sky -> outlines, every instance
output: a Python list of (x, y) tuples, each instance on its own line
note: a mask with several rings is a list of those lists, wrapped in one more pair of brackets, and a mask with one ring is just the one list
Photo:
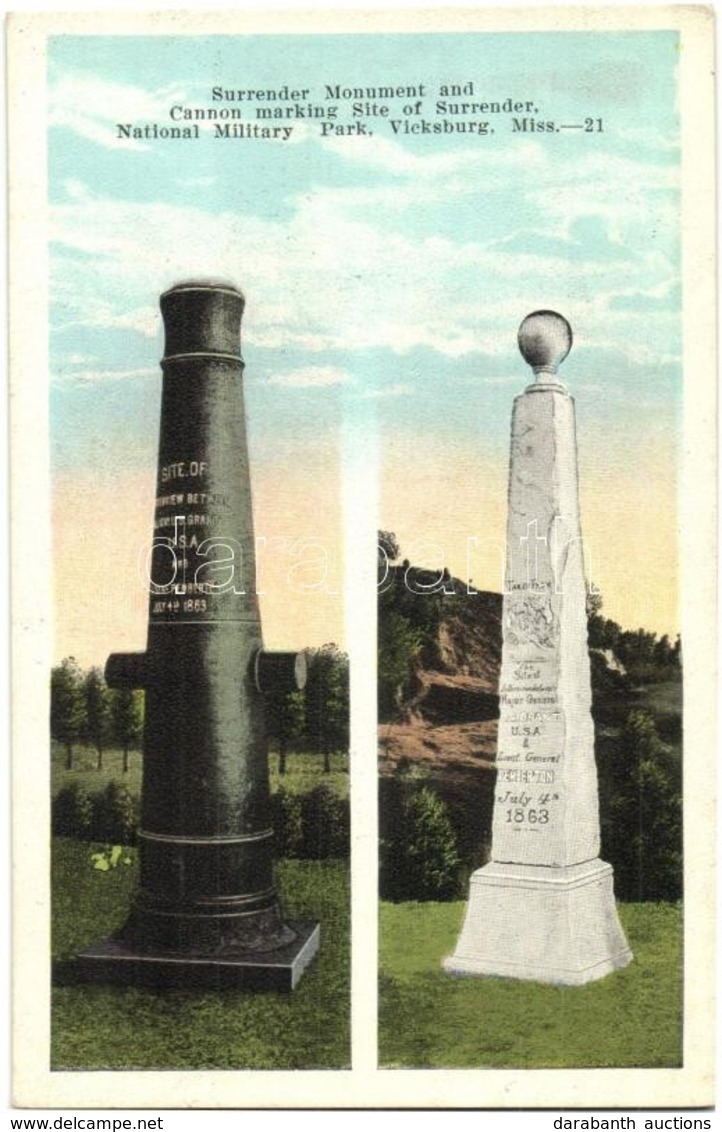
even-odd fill
[[(261, 598), (266, 643), (275, 648), (344, 642), (344, 494), (349, 492), (349, 447), (368, 451), (368, 497), (380, 527), (396, 531), (404, 556), (446, 567), (478, 588), (501, 589), (511, 405), (531, 377), (515, 345), (519, 323), (533, 309), (558, 309), (573, 325), (574, 345), (559, 374), (576, 400), (583, 528), (592, 580), (603, 594), (603, 612), (627, 627), (677, 633), (677, 491), (682, 395), (677, 35), (671, 31), (436, 34), (52, 37), (48, 52), (48, 147), (51, 220), (51, 440), (54, 491), (55, 655), (101, 664), (110, 650), (144, 648), (148, 602), (135, 564), (152, 526), (163, 346), (157, 296), (178, 280), (209, 276), (233, 281), (247, 296), (242, 335), (256, 533), (264, 539)], [(142, 130), (189, 124), (169, 115), (240, 106), (243, 125), (253, 124), (260, 101), (214, 100), (212, 92), (278, 89), (309, 91), (298, 106), (340, 107), (336, 119), (293, 117), (289, 139), (214, 138), (214, 123), (200, 117), (198, 139), (119, 137), (118, 123)], [(362, 98), (388, 111), (353, 119), (353, 98), (326, 97), (336, 83), (347, 89), (399, 88), (398, 98)], [(532, 106), (528, 112), (437, 112), (437, 103), (504, 103), (507, 99)], [(432, 132), (434, 124), (487, 121), (490, 132)], [(511, 119), (523, 117), (553, 128), (514, 131)], [(308, 565), (304, 589), (299, 564), (322, 548), (327, 560)], [(447, 97), (439, 92), (453, 84), (464, 93)]]

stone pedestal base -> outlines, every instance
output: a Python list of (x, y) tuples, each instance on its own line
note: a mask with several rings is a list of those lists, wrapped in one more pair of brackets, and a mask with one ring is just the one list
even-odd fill
[(633, 959), (618, 919), (613, 890), (613, 870), (609, 864), (597, 859), (561, 868), (493, 862), (472, 874), (465, 921), (454, 954), (443, 961), (444, 969), (452, 974), (501, 976), (556, 984), (579, 985), (602, 977)]
[(259, 990), (292, 991), (318, 950), (320, 938), (319, 924), (290, 922), (288, 927), (294, 938), (283, 946), (272, 950), (258, 951), (239, 949), (234, 953), (222, 955), (185, 954), (160, 950), (149, 952), (121, 939), (105, 939), (93, 945), (78, 956), (76, 974), (79, 981), (131, 985), (150, 985), (190, 989), (235, 987)]

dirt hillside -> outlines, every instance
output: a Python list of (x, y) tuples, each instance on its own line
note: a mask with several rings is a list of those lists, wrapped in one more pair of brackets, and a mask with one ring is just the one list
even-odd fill
[(398, 765), (418, 765), (426, 770), (466, 776), (470, 770), (492, 769), (495, 754), (499, 672), (501, 652), (501, 595), (487, 592), (470, 593), (453, 579), (455, 594), (447, 615), (442, 614), (438, 629), (437, 649), (438, 657), (434, 667), (419, 666), (415, 671), (413, 691), (405, 703), (398, 722), (382, 723), (379, 728), (380, 768), (382, 774), (392, 774)]

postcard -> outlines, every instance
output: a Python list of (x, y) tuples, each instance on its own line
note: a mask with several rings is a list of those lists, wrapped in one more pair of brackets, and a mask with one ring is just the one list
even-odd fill
[(695, 1108), (713, 1104), (715, 626), (715, 387), (713, 13), (706, 7), (581, 8), (17, 14), (9, 18), (12, 527), (13, 558), (14, 1104), (23, 1107)]

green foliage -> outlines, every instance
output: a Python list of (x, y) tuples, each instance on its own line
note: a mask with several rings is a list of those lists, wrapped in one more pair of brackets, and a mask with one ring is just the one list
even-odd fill
[(411, 779), (406, 781), (397, 778), (395, 791), (387, 800), (382, 817), (380, 855), (380, 888), (382, 897), (396, 901), (413, 900), (450, 900), (460, 896), (460, 862), (456, 834), (444, 803), (430, 788)]
[(593, 697), (603, 694), (618, 691), (623, 695), (627, 689), (628, 682), (626, 676), (608, 666), (606, 658), (597, 651), (590, 651), (590, 673), (592, 692)]
[(58, 742), (53, 740), (50, 745), (51, 751), (51, 790), (53, 797), (65, 786), (75, 782), (91, 794), (96, 794), (111, 781), (122, 781), (137, 799), (140, 795), (142, 776), (142, 757), (130, 761), (128, 773), (123, 773), (124, 753), (115, 746), (109, 746), (104, 752), (103, 765), (101, 769), (97, 769), (97, 751), (81, 742), (74, 747), (73, 769), (68, 770), (65, 765), (65, 752)]
[(304, 691), (293, 691), (277, 696), (267, 697), (265, 714), (267, 731), (269, 742), (275, 745), (278, 751), (278, 773), (285, 776), (287, 767), (286, 762), (287, 753), (291, 750), (298, 750), (303, 742), (306, 718), (306, 699)]
[(138, 745), (142, 736), (144, 705), (144, 696), (141, 690), (125, 688), (113, 690), (110, 707), (111, 711), (113, 737), (123, 750), (123, 773), (128, 773), (129, 767), (129, 750)]
[(456, 895), (459, 860), (454, 832), (444, 805), (436, 795), (425, 786), (410, 796), (404, 809), (404, 822), (408, 840), (406, 850), (409, 886), (419, 900), (442, 900), (449, 899)]
[(655, 633), (640, 629), (625, 632), (616, 622), (604, 618), (594, 611), (588, 620), (589, 644), (591, 649), (611, 650), (625, 669), (627, 677), (626, 683), (631, 685), (649, 682), (666, 681), (681, 677), (681, 648), (679, 635), (673, 644), (665, 633), (660, 639)]
[(348, 800), (339, 798), (327, 785), (321, 784), (302, 797), (303, 846), (302, 857), (310, 859), (325, 859), (331, 857), (348, 857), (350, 850), (350, 811)]
[[(347, 774), (336, 772), (326, 777), (321, 785), (309, 785), (318, 782), (320, 768), (314, 755), (312, 764), (316, 774), (288, 775), (271, 797), (271, 819), (275, 834), (275, 855), (280, 858), (324, 859), (328, 857), (348, 857), (350, 845), (350, 816)], [(55, 835), (125, 845), (134, 844), (137, 836), (138, 798), (122, 783), (112, 780), (103, 788), (90, 792), (77, 778), (59, 788), (52, 802), (52, 827)], [(304, 762), (311, 762), (311, 756), (298, 755), (299, 770)]]
[(462, 611), (468, 596), (458, 582), (451, 578), (447, 570), (441, 567), (436, 571), (413, 567), (405, 560), (402, 566), (391, 566), (380, 572), (377, 609), (378, 615), (378, 681), (379, 717), (383, 722), (395, 718), (414, 690), (414, 673), (419, 666), (433, 667), (440, 662), (439, 633), (441, 622)]
[(269, 775), (272, 794), (282, 787), (291, 793), (298, 794), (307, 793), (322, 781), (341, 797), (348, 797), (350, 781), (349, 768), (349, 756), (347, 752), (332, 752), (330, 758), (331, 770), (327, 773), (323, 772), (323, 765), (315, 753), (302, 750), (294, 753), (287, 761), (285, 775), (280, 775), (278, 771), (278, 760), (270, 757)]
[(94, 836), (98, 839), (126, 845), (135, 843), (137, 827), (137, 808), (135, 800), (130, 792), (125, 786), (111, 781), (96, 798), (94, 816)]
[(613, 864), (615, 872), (615, 889), (619, 898), (639, 900), (678, 900), (682, 893), (682, 787), (680, 762), (673, 750), (660, 739), (654, 719), (648, 711), (635, 710), (630, 713), (615, 745), (615, 757), (599, 760), (600, 810), (603, 855)]
[(304, 738), (306, 747), (322, 755), (324, 772), (330, 772), (330, 756), (333, 751), (348, 751), (349, 741), (349, 669), (348, 656), (337, 648), (335, 644), (329, 643), (318, 649), (307, 650), (308, 676), (304, 691), (305, 703), (305, 733)]
[(379, 530), (377, 539), (378, 545), (379, 568), (384, 570), (386, 564), (394, 561), (400, 556), (400, 548), (398, 540), (395, 534), (390, 531)]
[(298, 858), (303, 856), (303, 811), (302, 796), (288, 790), (282, 786), (271, 797), (272, 822), (275, 835), (275, 855), (279, 858)]
[(634, 957), (630, 965), (600, 980), (578, 987), (563, 987), (503, 978), (454, 978), (442, 970), (441, 961), (454, 950), (465, 911), (465, 904), (403, 904), (380, 906), (379, 1059), (383, 1066), (422, 1068), (514, 1068), (673, 1067), (682, 1065), (682, 908), (667, 904), (621, 905), (618, 911)]
[(102, 770), (105, 748), (114, 740), (123, 748), (123, 771), (127, 773), (129, 764), (129, 749), (138, 745), (142, 732), (144, 696), (142, 692), (128, 689), (110, 690), (107, 686), (100, 668), (92, 667), (84, 673), (73, 657), (68, 657), (51, 670), (51, 737), (65, 746), (65, 769), (74, 770), (75, 747), (81, 740), (96, 750), (96, 770)]
[[(56, 986), (52, 994), (52, 1070), (202, 1070), (343, 1068), (349, 1065), (350, 910), (348, 872), (345, 863), (286, 861), (277, 866), (277, 879), (287, 918), (321, 922), (321, 948), (292, 994), (277, 992), (258, 994), (229, 989), (222, 992), (173, 989), (161, 994), (149, 988), (78, 985)], [(57, 840), (53, 847), (52, 898), (54, 959), (69, 959), (91, 943), (117, 930), (124, 922), (138, 878), (138, 862), (105, 872), (88, 867), (88, 846)]]
[(83, 690), (83, 675), (74, 657), (66, 657), (60, 665), (53, 668), (51, 674), (51, 695), (50, 720), (51, 736), (64, 744), (66, 751), (66, 765), (69, 770), (73, 768), (73, 746), (80, 736), (85, 722), (85, 706)]
[(127, 866), (132, 865), (132, 857), (125, 851), (123, 846), (119, 845), (110, 845), (101, 850), (90, 854), (90, 858), (93, 868), (100, 871), (107, 872), (115, 868), (122, 863)]
[(102, 769), (104, 748), (111, 737), (111, 694), (105, 682), (102, 671), (97, 667), (92, 667), (85, 675), (83, 685), (85, 708), (82, 730), (83, 738), (95, 747), (97, 754), (97, 768)]
[(603, 604), (603, 600), (601, 592), (595, 588), (587, 586), (586, 599), (586, 610), (587, 618), (591, 619), (599, 616)]
[(387, 720), (397, 714), (412, 683), (413, 672), (420, 656), (423, 642), (422, 632), (413, 626), (404, 615), (392, 609), (378, 623), (378, 651), (377, 672), (379, 715), (382, 720)]

